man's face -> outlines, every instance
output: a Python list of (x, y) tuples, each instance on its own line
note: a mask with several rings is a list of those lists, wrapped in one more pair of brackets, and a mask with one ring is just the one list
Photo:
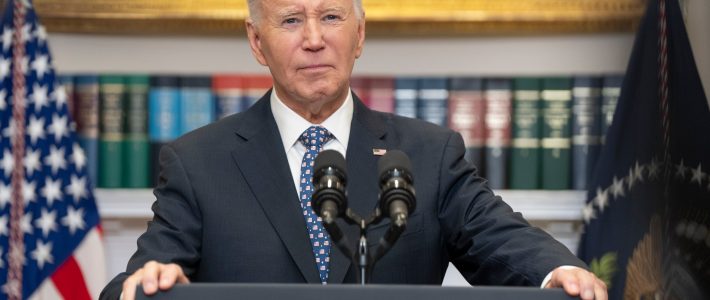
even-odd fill
[(348, 83), (355, 60), (360, 56), (364, 40), (364, 17), (359, 19), (353, 5), (352, 0), (263, 0), (257, 6), (259, 19), (247, 21), (247, 30), (253, 54), (261, 65), (268, 66), (274, 78), (274, 84), (282, 100), (292, 107), (307, 107), (311, 104), (327, 104), (333, 101), (344, 99), (347, 93)]

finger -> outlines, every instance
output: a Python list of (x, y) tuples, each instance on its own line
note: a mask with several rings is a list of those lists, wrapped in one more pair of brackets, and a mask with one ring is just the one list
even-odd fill
[(143, 270), (143, 275), (141, 281), (142, 286), (144, 291), (146, 295), (151, 295), (157, 292), (158, 288), (158, 284), (157, 284), (161, 269), (160, 264), (154, 261), (150, 261), (144, 265)]
[(125, 280), (124, 280), (122, 292), (122, 300), (135, 300), (136, 286), (140, 281), (142, 277), (142, 269), (138, 269), (134, 274), (130, 276)]
[(574, 271), (570, 270), (560, 269), (554, 272), (551, 279), (550, 284), (551, 287), (562, 287), (567, 294), (571, 296), (578, 296), (580, 292), (579, 283)]
[(595, 296), (595, 287), (596, 277), (591, 273), (585, 270), (581, 270), (575, 273), (578, 280), (580, 292), (580, 297), (584, 300), (594, 300)]
[(603, 281), (602, 281), (598, 279), (595, 281), (597, 281), (595, 285), (594, 284), (595, 298), (597, 300), (607, 300), (608, 298), (608, 293), (606, 285)]
[(166, 290), (172, 287), (176, 282), (176, 281), (182, 283), (186, 283), (187, 278), (184, 274), (181, 267), (176, 264), (170, 264), (166, 265), (163, 265), (161, 269), (159, 280), (159, 288), (162, 290)]

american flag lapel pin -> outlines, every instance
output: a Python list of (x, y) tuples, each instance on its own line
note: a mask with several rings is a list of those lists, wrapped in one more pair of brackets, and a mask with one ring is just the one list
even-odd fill
[(372, 150), (374, 156), (380, 156), (384, 155), (387, 151), (386, 149), (374, 148)]

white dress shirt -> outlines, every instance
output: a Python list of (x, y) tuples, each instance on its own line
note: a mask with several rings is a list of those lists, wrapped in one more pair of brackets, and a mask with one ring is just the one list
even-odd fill
[(298, 140), (302, 133), (311, 126), (321, 126), (328, 130), (334, 137), (323, 146), (323, 150), (335, 150), (341, 153), (345, 158), (350, 132), (351, 122), (353, 114), (353, 101), (351, 92), (349, 91), (345, 100), (339, 108), (321, 124), (312, 124), (285, 105), (278, 96), (276, 89), (273, 89), (270, 99), (270, 106), (280, 134), (291, 172), (294, 185), (297, 193), (294, 199), (298, 199), (300, 190), (301, 163), (306, 151), (305, 146), (301, 143)]

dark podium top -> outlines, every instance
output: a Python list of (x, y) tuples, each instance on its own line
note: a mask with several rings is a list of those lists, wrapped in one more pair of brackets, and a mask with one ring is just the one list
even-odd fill
[(411, 285), (328, 285), (284, 284), (248, 284), (226, 283), (193, 283), (185, 285), (177, 285), (169, 290), (149, 297), (144, 295), (140, 286), (136, 300), (169, 299), (173, 300), (194, 299), (239, 299), (278, 300), (287, 299), (291, 300), (310, 299), (363, 300), (361, 299), (384, 300), (400, 299), (415, 300), (445, 299), (450, 300), (467, 299), (521, 300), (525, 299), (566, 300), (575, 298), (566, 295), (562, 289), (542, 289), (534, 287), (450, 287)]

